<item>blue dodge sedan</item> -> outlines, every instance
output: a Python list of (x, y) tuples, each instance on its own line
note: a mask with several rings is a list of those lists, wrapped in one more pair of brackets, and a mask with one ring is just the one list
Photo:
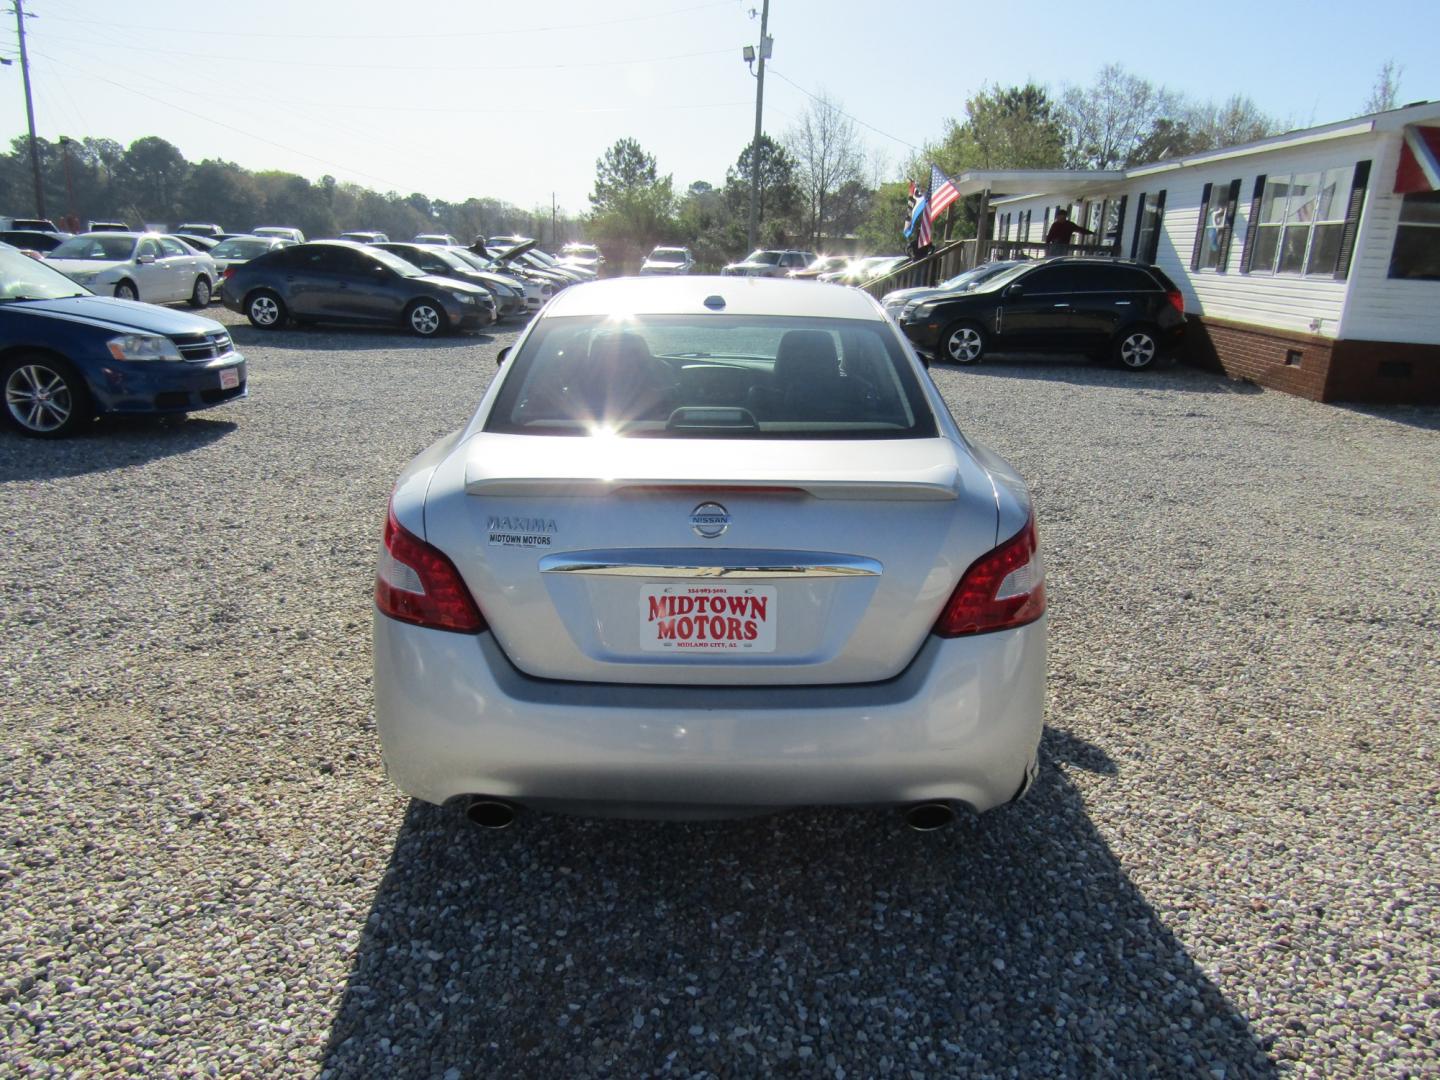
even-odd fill
[(73, 434), (101, 413), (181, 413), (208, 408), (247, 395), (247, 367), (224, 326), (211, 319), (135, 301), (98, 297), (54, 269), (0, 243), (0, 383), (4, 383), (4, 420), (24, 435), (51, 439)]

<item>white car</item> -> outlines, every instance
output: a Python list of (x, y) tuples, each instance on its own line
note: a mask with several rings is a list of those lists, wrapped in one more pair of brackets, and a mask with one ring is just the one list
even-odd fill
[(209, 305), (218, 276), (216, 265), (208, 255), (197, 253), (172, 237), (156, 233), (116, 232), (86, 233), (70, 238), (47, 254), (44, 261), (97, 294), (157, 303), (187, 302), (198, 308)]
[(274, 237), (287, 240), (295, 244), (305, 243), (305, 236), (299, 228), (291, 227), (267, 226), (261, 226), (251, 229), (251, 235)]
[(695, 261), (689, 249), (684, 247), (656, 247), (644, 261), (639, 270), (641, 275), (682, 275), (689, 274), (693, 268)]
[(591, 276), (598, 276), (605, 259), (597, 245), (573, 242), (563, 245), (558, 261), (563, 265), (575, 267), (589, 272)]
[(961, 434), (915, 354), (871, 296), (809, 283), (694, 276), (611, 279), (560, 292), (517, 341), (469, 423), (425, 450), (402, 471), (391, 498), (376, 582), (373, 655), (376, 718), (388, 775), (406, 793), (434, 804), (463, 798), (472, 821), (502, 827), (522, 805), (598, 814), (728, 817), (808, 804), (898, 804), (914, 828), (939, 827), (961, 803), (981, 812), (1019, 797), (1034, 779), (1044, 703), (1046, 636), (1044, 579), (1028, 489), (1009, 464)]

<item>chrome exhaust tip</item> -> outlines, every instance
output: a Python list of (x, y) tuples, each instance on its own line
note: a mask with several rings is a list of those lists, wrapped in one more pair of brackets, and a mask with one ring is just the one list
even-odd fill
[(944, 802), (926, 802), (910, 806), (904, 812), (905, 823), (910, 829), (921, 832), (935, 831), (951, 825), (956, 819), (955, 809), (951, 804)]
[(470, 798), (465, 807), (465, 815), (468, 821), (481, 828), (499, 830), (507, 828), (514, 823), (516, 816), (516, 808), (506, 801), (480, 796)]

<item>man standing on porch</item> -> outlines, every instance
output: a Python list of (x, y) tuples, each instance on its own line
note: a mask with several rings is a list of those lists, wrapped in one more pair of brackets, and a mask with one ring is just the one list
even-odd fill
[(1046, 234), (1047, 255), (1065, 254), (1065, 249), (1069, 247), (1075, 234), (1093, 235), (1095, 231), (1070, 221), (1068, 211), (1062, 208), (1056, 211), (1055, 219)]

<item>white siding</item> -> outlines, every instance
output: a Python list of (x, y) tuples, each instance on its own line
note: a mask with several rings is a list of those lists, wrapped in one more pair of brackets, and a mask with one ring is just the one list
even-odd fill
[[(1375, 135), (1361, 135), (1293, 149), (1272, 151), (1144, 177), (1155, 188), (1168, 188), (1164, 233), (1156, 261), (1185, 291), (1188, 312), (1274, 329), (1338, 337), (1349, 282), (1326, 276), (1239, 272), (1256, 176), (1322, 171), (1374, 158), (1382, 140)], [(1228, 264), (1224, 272), (1190, 269), (1204, 183), (1211, 182), (1223, 197), (1231, 180), (1242, 180)]]
[[(1397, 341), (1440, 342), (1440, 282), (1392, 282), (1386, 277), (1400, 199), (1390, 194), (1400, 139), (1399, 133), (1357, 135), (1291, 148), (1274, 150), (1132, 178), (1104, 192), (1108, 197), (1128, 196), (1121, 236), (1120, 254), (1129, 257), (1141, 192), (1151, 203), (1163, 189), (1167, 199), (1155, 262), (1184, 292), (1187, 312), (1278, 330), (1339, 337), (1343, 323), (1345, 337)], [(1312, 172), (1351, 165), (1366, 159), (1373, 161), (1369, 187), (1349, 279), (1263, 272), (1241, 274), (1240, 269), (1256, 176)], [(1241, 181), (1228, 263), (1224, 271), (1190, 269), (1204, 185), (1211, 182), (1214, 197), (1224, 198), (1233, 179)], [(1036, 195), (996, 204), (996, 214), (1032, 209), (1037, 227), (1031, 231), (1038, 241), (1045, 207), (1068, 201), (1066, 196)]]
[(1440, 281), (1390, 280), (1388, 273), (1402, 197), (1392, 193), (1402, 138), (1398, 133), (1387, 136), (1373, 163), (1366, 207), (1350, 275), (1350, 290), (1342, 322), (1342, 336), (1349, 339), (1440, 344)]

